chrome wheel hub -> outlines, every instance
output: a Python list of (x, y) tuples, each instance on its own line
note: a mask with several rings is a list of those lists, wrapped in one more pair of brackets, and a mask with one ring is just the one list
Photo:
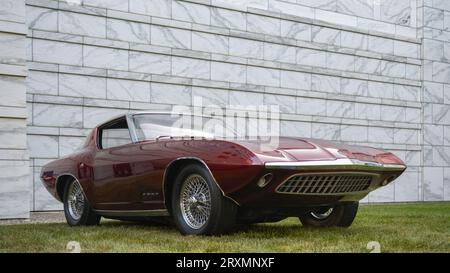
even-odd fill
[(180, 206), (182, 215), (184, 220), (188, 226), (194, 229), (199, 229), (203, 227), (207, 222), (210, 216), (211, 206), (211, 199), (210, 190), (206, 181), (202, 176), (194, 174), (186, 178), (182, 186), (180, 194)]
[(71, 184), (68, 192), (68, 196), (67, 200), (68, 204), (68, 210), (70, 215), (74, 220), (78, 220), (81, 218), (84, 208), (85, 204), (85, 200), (83, 192), (80, 185), (78, 181), (76, 181)]
[(316, 211), (310, 212), (311, 216), (312, 216), (318, 220), (324, 220), (329, 217), (332, 213), (333, 212), (333, 208), (328, 208), (330, 209), (321, 209)]

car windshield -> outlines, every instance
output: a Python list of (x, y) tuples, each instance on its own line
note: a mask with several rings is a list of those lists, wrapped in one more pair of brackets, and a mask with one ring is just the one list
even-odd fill
[(187, 115), (157, 114), (135, 114), (133, 117), (137, 138), (138, 141), (149, 140), (153, 140), (188, 137), (215, 139), (213, 138), (223, 138), (226, 136), (236, 137), (237, 133), (231, 128), (226, 128), (224, 125), (223, 119), (211, 117), (207, 117)]

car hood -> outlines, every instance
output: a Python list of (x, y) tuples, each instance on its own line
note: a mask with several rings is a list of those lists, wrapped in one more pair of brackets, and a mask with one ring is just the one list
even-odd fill
[(384, 164), (404, 164), (400, 159), (391, 153), (381, 149), (362, 146), (351, 145), (330, 141), (305, 138), (299, 138), (281, 137), (271, 145), (265, 145), (259, 141), (239, 140), (232, 141), (246, 148), (255, 154), (263, 163), (272, 162), (285, 162), (308, 161), (318, 161), (343, 159), (347, 158), (352, 159), (369, 162), (374, 162)]

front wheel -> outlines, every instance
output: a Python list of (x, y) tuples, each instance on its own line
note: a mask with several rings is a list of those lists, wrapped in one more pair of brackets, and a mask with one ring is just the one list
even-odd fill
[(196, 164), (191, 164), (183, 168), (175, 180), (172, 195), (172, 212), (175, 224), (183, 235), (219, 235), (227, 232), (232, 228), (235, 223), (236, 215), (236, 205), (226, 198), (225, 198), (209, 172), (201, 166)]
[(358, 209), (359, 203), (355, 202), (353, 203), (349, 203), (336, 205), (331, 207), (324, 207), (311, 210), (301, 214), (299, 218), (302, 224), (307, 227), (332, 227), (336, 226), (341, 227), (349, 227), (352, 223), (356, 216)]
[(100, 221), (101, 217), (94, 212), (91, 207), (83, 191), (79, 182), (74, 179), (66, 184), (64, 195), (64, 210), (65, 216), (67, 223), (71, 226), (81, 226), (98, 225)]

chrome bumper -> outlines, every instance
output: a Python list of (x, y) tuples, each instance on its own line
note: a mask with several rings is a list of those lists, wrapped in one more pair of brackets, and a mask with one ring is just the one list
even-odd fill
[(312, 171), (321, 170), (327, 170), (360, 171), (403, 171), (406, 169), (406, 165), (383, 164), (373, 162), (369, 162), (349, 159), (339, 159), (335, 160), (324, 160), (310, 161), (288, 162), (269, 162), (264, 164), (267, 169), (275, 169), (298, 170)]

